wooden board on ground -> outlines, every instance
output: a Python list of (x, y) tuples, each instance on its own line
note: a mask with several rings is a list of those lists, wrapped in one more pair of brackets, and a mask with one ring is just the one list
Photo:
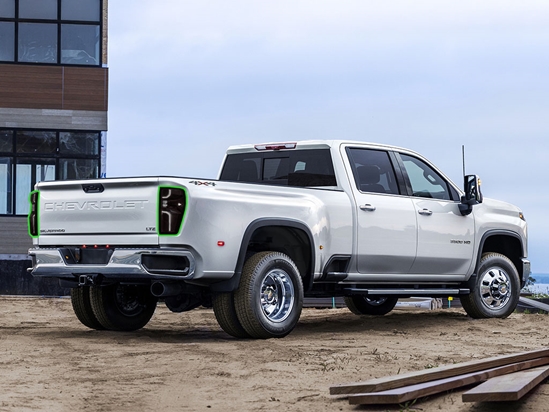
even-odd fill
[(549, 357), (545, 357), (495, 368), (428, 382), (385, 391), (351, 395), (349, 397), (349, 404), (397, 404), (408, 401), (458, 388), (469, 385), (482, 382), (495, 377), (540, 366), (549, 364)]
[(468, 402), (499, 401), (514, 401), (518, 400), (549, 376), (549, 366), (542, 366), (537, 368), (496, 377), (485, 382), (462, 395), (462, 402)]
[(524, 297), (519, 297), (519, 302), (541, 310), (545, 311), (549, 313), (549, 305), (546, 304), (535, 300), (526, 298)]
[(549, 356), (549, 349), (545, 348), (539, 350), (501, 356), (471, 361), (458, 364), (443, 366), (431, 369), (411, 372), (400, 375), (372, 379), (367, 381), (336, 385), (330, 387), (330, 395), (341, 395), (374, 392), (388, 390), (450, 377), (498, 367), (510, 364)]

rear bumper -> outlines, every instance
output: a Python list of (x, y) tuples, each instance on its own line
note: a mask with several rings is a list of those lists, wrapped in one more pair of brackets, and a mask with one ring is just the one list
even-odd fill
[(79, 264), (69, 263), (63, 252), (67, 249), (55, 248), (33, 248), (28, 251), (34, 265), (29, 270), (33, 276), (69, 279), (83, 275), (102, 275), (106, 278), (157, 279), (175, 279), (179, 280), (192, 279), (195, 272), (196, 263), (193, 254), (187, 250), (164, 248), (156, 249), (152, 248), (128, 249), (114, 249), (106, 264)]

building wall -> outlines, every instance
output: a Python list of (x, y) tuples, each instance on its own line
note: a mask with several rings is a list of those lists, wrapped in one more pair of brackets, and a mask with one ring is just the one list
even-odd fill
[(25, 216), (0, 216), (0, 255), (7, 254), (20, 254), (27, 255), (28, 250), (32, 245), (32, 240), (28, 234), (27, 225), (27, 220)]
[(97, 67), (36, 66), (5, 64), (0, 64), (0, 127), (7, 128), (55, 129), (72, 130), (107, 130), (108, 90), (108, 69)]
[[(102, 177), (106, 169), (104, 164), (108, 105), (107, 30), (108, 0), (100, 0), (101, 38), (99, 58), (94, 64), (81, 63), (67, 64), (67, 60), (58, 60), (52, 64), (38, 60), (25, 60), (17, 55), (17, 42), (14, 60), (5, 59), (0, 64), (0, 128), (14, 133), (14, 142), (18, 140), (17, 134), (29, 131), (42, 131), (55, 132), (60, 140), (61, 131), (73, 134), (90, 132), (100, 134), (101, 151), (98, 155)], [(42, 294), (55, 295), (64, 294), (68, 291), (59, 288), (56, 280), (48, 279), (34, 279), (26, 270), (31, 263), (27, 255), (28, 250), (32, 245), (32, 241), (27, 232), (26, 216), (13, 214), (9, 215), (0, 215), (0, 294)], [(21, 22), (59, 24), (59, 33), (74, 24), (81, 25), (87, 23), (65, 21), (61, 12), (60, 18), (50, 21), (28, 20), (28, 16), (7, 15), (1, 16), (7, 24), (12, 24), (16, 27)], [(60, 150), (58, 145), (57, 154), (40, 153), (34, 154), (20, 153), (14, 143), (13, 149), (6, 149), (0, 157), (11, 159), (12, 174), (18, 164), (18, 157), (59, 157)], [(5, 171), (0, 179), (12, 181), (8, 170), (8, 176)], [(64, 7), (62, 0), (57, 0), (58, 10)], [(59, 59), (64, 58), (62, 52), (57, 54)], [(20, 2), (14, 2), (15, 8), (19, 7)], [(63, 44), (60, 36), (59, 40), (62, 48)], [(16, 28), (15, 37), (19, 35)], [(95, 20), (89, 24), (97, 24)]]

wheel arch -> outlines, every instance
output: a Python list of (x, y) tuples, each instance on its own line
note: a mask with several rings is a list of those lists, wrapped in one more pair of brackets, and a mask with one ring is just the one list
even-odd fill
[(525, 257), (526, 250), (521, 237), (518, 233), (505, 230), (492, 230), (487, 232), (482, 236), (479, 248), (479, 252), (476, 260), (475, 273), (477, 273), (480, 263), (483, 254), (491, 252), (495, 253), (499, 253), (509, 258), (514, 265), (519, 275), (519, 279), (523, 279), (523, 269), (522, 258)]
[(306, 224), (300, 221), (290, 219), (260, 218), (250, 223), (244, 232), (236, 265), (233, 276), (229, 280), (211, 285), (211, 291), (216, 292), (231, 292), (236, 290), (239, 286), (243, 268), (247, 258), (252, 254), (264, 251), (277, 251), (288, 255), (294, 262), (299, 269), (305, 291), (309, 290), (312, 286), (314, 275), (315, 250), (313, 236)]

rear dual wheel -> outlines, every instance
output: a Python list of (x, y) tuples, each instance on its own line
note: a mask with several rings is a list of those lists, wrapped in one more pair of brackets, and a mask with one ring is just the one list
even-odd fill
[(245, 263), (239, 288), (233, 293), (225, 293), (215, 296), (213, 302), (214, 312), (221, 327), (230, 335), (240, 338), (258, 338), (263, 339), (284, 337), (292, 331), (298, 322), (301, 313), (303, 302), (303, 287), (299, 271), (294, 263), (287, 255), (277, 252), (260, 252), (250, 257)]
[(90, 286), (83, 286), (81, 287), (72, 288), (70, 292), (72, 307), (77, 317), (82, 324), (92, 329), (101, 330), (105, 328), (99, 321), (93, 312), (90, 297)]
[(144, 327), (149, 321), (154, 313), (157, 303), (157, 298), (152, 295), (148, 287), (144, 285), (129, 285), (113, 284), (106, 286), (79, 287), (71, 290), (71, 300), (76, 316), (84, 325), (93, 329), (105, 329), (119, 331), (132, 331)]
[(396, 297), (369, 297), (360, 295), (346, 296), (344, 300), (347, 306), (351, 312), (357, 315), (372, 315), (381, 316), (391, 312), (396, 305), (398, 298)]

